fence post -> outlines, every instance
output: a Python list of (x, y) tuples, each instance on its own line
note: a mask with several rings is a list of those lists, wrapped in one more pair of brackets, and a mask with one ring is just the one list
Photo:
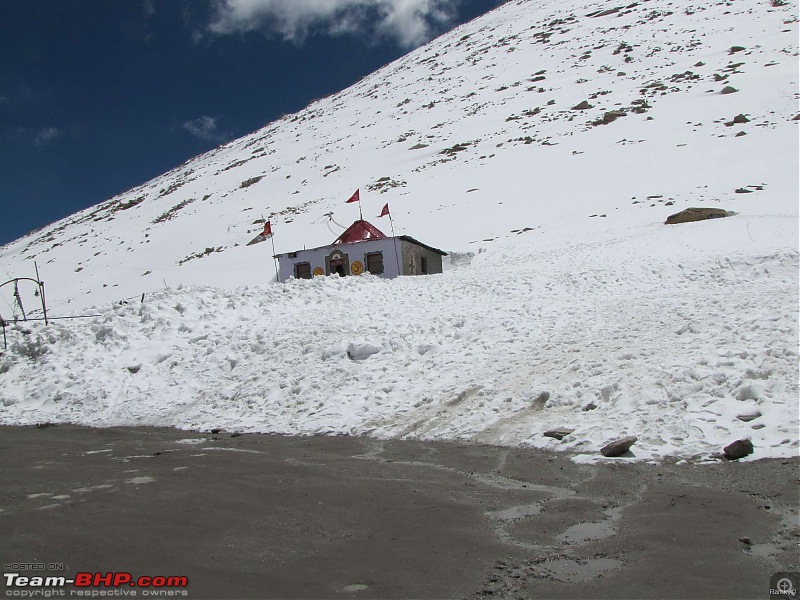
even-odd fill
[(39, 287), (40, 294), (42, 305), (44, 320), (46, 325), (48, 325), (47, 311), (46, 306), (46, 302), (44, 288), (44, 282), (40, 280), (40, 277), (38, 269), (38, 265), (36, 261), (34, 261), (35, 270), (36, 274), (36, 280)]
[(42, 303), (44, 320), (46, 325), (49, 325), (48, 321), (46, 301), (45, 292), (44, 282), (42, 281), (39, 283), (40, 287), (40, 292)]

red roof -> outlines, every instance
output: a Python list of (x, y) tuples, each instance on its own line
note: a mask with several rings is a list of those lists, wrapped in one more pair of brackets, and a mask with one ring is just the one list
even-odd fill
[(374, 239), (385, 239), (387, 236), (370, 223), (364, 220), (357, 220), (334, 241), (332, 245), (346, 244)]

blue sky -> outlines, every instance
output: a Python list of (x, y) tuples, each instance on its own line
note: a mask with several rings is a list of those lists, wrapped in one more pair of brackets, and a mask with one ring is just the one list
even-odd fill
[(215, 146), (255, 130), (286, 113), (298, 111), (315, 99), (340, 90), (426, 41), (501, 4), (503, 0), (70, 0), (0, 0), (0, 244), (138, 185)]

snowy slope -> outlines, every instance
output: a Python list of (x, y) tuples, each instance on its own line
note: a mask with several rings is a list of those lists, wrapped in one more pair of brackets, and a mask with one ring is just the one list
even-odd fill
[[(637, 456), (690, 455), (714, 450), (738, 437), (752, 437), (758, 457), (798, 453), (797, 291), (798, 287), (797, 4), (780, 0), (696, 5), (686, 1), (651, 1), (620, 5), (523, 0), (506, 5), (441, 37), (342, 92), (195, 159), (155, 180), (1, 248), (0, 261), (9, 276), (32, 276), (34, 259), (46, 283), (50, 313), (90, 312), (101, 317), (9, 330), (10, 349), (0, 359), (0, 422), (70, 421), (97, 424), (141, 423), (263, 431), (366, 433), (594, 450), (602, 441), (625, 434), (638, 435)], [(389, 202), (399, 232), (452, 252), (476, 255), (438, 276), (383, 281), (369, 276), (274, 285), (270, 245), (243, 246), (260, 230), (259, 218), (271, 219), (278, 253), (330, 243), (358, 214), (343, 201), (359, 186), (367, 219)], [(718, 206), (738, 213), (732, 218), (674, 226), (663, 225), (664, 217), (688, 206)], [(561, 443), (540, 435), (555, 425), (576, 430)], [(4, 287), (0, 313), (8, 320), (13, 299)]]

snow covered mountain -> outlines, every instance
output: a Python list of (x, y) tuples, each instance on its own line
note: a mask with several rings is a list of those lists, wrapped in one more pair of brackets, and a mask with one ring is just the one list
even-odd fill
[[(797, 2), (774, 0), (694, 4), (688, 0), (648, 0), (621, 5), (574, 1), (517, 0), (448, 33), (345, 90), (182, 165), (167, 174), (2, 247), (0, 261), (8, 276), (33, 276), (34, 260), (45, 282), (50, 315), (99, 314), (96, 319), (27, 324), (8, 331), (9, 349), (0, 359), (0, 422), (70, 421), (94, 424), (158, 424), (260, 431), (369, 433), (593, 450), (606, 439), (637, 434), (637, 456), (706, 453), (740, 437), (752, 437), (757, 458), (798, 453), (797, 289), (798, 279)], [(376, 216), (388, 201), (397, 231), (453, 253), (444, 275), (383, 281), (370, 276), (275, 283), (270, 244), (246, 245), (270, 219), (277, 253), (328, 244), (358, 216), (356, 205), (343, 203), (359, 187), (365, 217), (385, 229)], [(733, 218), (665, 226), (665, 217), (693, 205), (734, 210)], [(14, 311), (13, 290), (4, 287), (0, 312), (7, 321)], [(554, 426), (575, 430), (560, 443), (541, 434)], [(39, 302), (20, 287), (28, 310)]]

